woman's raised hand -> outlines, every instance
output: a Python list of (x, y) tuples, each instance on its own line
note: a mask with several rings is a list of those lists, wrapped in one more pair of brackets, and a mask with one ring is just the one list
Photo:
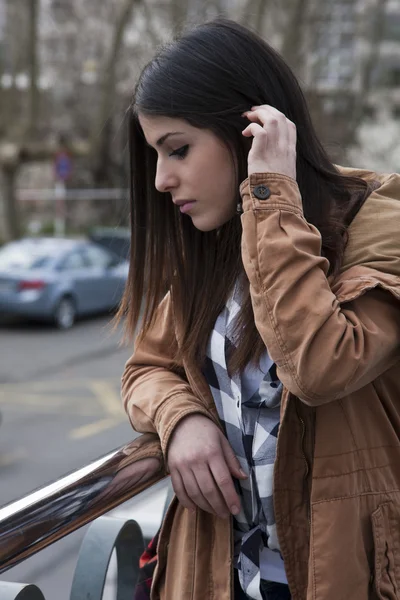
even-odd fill
[(246, 137), (254, 137), (248, 156), (248, 175), (255, 173), (278, 173), (296, 179), (296, 148), (297, 132), (295, 124), (276, 109), (268, 105), (263, 105), (254, 107), (242, 115), (248, 118), (252, 122), (241, 133)]
[(230, 513), (237, 514), (240, 509), (240, 499), (236, 492), (232, 478), (246, 479), (247, 475), (241, 470), (240, 465), (228, 441), (220, 430), (211, 419), (199, 414), (194, 414), (186, 417), (178, 424), (169, 444), (167, 455), (167, 461), (174, 490), (181, 504), (189, 510), (195, 510), (196, 505), (202, 509), (223, 518), (228, 517)]

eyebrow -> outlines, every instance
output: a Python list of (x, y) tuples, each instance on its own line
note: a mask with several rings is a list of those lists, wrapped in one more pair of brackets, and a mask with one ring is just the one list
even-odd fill
[(180, 135), (184, 133), (182, 132), (178, 132), (178, 131), (176, 132), (169, 132), (160, 137), (156, 142), (157, 147), (158, 146), (162, 146), (162, 145), (166, 140), (168, 137), (176, 135)]

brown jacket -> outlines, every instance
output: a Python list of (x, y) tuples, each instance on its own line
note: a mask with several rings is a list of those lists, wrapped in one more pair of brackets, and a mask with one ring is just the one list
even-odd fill
[[(320, 254), (321, 242), (319, 232), (304, 219), (300, 194), (295, 180), (279, 174), (255, 174), (240, 185), (243, 202), (242, 258), (250, 284), (256, 325), (284, 385), (280, 429), (274, 475), (274, 500), (278, 535), (293, 600), (359, 600), (400, 598), (400, 197), (399, 175), (376, 176), (382, 185), (371, 194), (349, 228), (349, 238), (342, 271), (334, 280), (327, 280), (328, 263)], [(209, 388), (197, 365), (185, 364), (173, 371), (172, 367), (177, 341), (169, 295), (160, 306), (158, 321), (127, 362), (122, 384), (124, 404), (136, 431), (158, 433), (164, 457), (171, 434), (184, 415), (200, 412), (220, 424)], [(152, 600), (232, 600), (232, 537), (230, 521), (219, 519), (198, 509), (193, 515), (174, 500), (167, 514), (159, 542), (159, 562), (152, 591)], [(269, 186), (271, 193), (269, 200), (258, 200), (252, 192), (259, 183)], [(367, 179), (375, 174), (361, 172)]]

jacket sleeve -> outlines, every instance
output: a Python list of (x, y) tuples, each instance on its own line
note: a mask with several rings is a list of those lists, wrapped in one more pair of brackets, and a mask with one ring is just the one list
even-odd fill
[(157, 433), (160, 439), (162, 449), (165, 457), (169, 440), (174, 429), (181, 419), (192, 413), (200, 413), (210, 417), (205, 403), (194, 394), (185, 377), (183, 368), (175, 367), (174, 357), (177, 349), (177, 343), (170, 299), (168, 294), (158, 308), (157, 317), (153, 326), (142, 340), (136, 347), (132, 357), (127, 361), (122, 378), (122, 398), (124, 406), (134, 430), (143, 433)]
[[(400, 277), (397, 288), (398, 296), (375, 286), (352, 301), (341, 305), (332, 290), (327, 279), (328, 261), (321, 256), (321, 237), (319, 231), (304, 219), (301, 197), (296, 181), (284, 175), (256, 173), (243, 182), (240, 189), (243, 201), (242, 230), (242, 258), (250, 284), (250, 290), (256, 325), (270, 355), (277, 365), (278, 376), (288, 390), (307, 404), (317, 406), (345, 396), (371, 382), (400, 359)], [(266, 197), (265, 186), (269, 188), (270, 196), (264, 200), (257, 197)]]

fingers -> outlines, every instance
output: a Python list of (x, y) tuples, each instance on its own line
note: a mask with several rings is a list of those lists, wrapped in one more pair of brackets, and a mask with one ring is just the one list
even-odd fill
[[(186, 508), (190, 510), (195, 510), (196, 506), (207, 512), (217, 515), (221, 518), (229, 517), (230, 511), (220, 491), (216, 482), (206, 464), (197, 468), (195, 472), (187, 470), (182, 474), (176, 471), (171, 475), (174, 490), (181, 504)], [(227, 468), (224, 468), (232, 485), (232, 479)], [(237, 504), (240, 506), (240, 501), (235, 499)], [(234, 488), (233, 491), (236, 496)]]
[(175, 470), (171, 472), (171, 479), (174, 491), (180, 503), (187, 509), (192, 511), (196, 511), (196, 505), (191, 500), (187, 494), (182, 478), (179, 471)]
[(242, 131), (242, 134), (246, 137), (256, 136), (257, 134), (266, 136), (267, 132), (266, 131), (260, 124), (256, 123), (253, 123), (249, 125)]
[(272, 145), (280, 144), (286, 147), (290, 142), (291, 130), (295, 127), (293, 123), (287, 119), (285, 115), (273, 107), (265, 105), (258, 107), (253, 107), (249, 112), (245, 113), (247, 118), (254, 123), (259, 123), (262, 128), (268, 132), (268, 143)]
[[(225, 501), (220, 488), (218, 481), (214, 478), (212, 473), (208, 467), (201, 466), (197, 470), (195, 474), (197, 481), (199, 495), (192, 499), (203, 509), (218, 515), (221, 518), (227, 518), (230, 513), (229, 506)], [(225, 464), (225, 478), (229, 480), (233, 488), (232, 479)], [(203, 508), (202, 503), (209, 508)]]
[(223, 500), (224, 508), (234, 515), (237, 515), (240, 511), (240, 499), (235, 489), (232, 477), (226, 463), (222, 462), (211, 463), (210, 468), (220, 495)]
[(231, 474), (235, 477), (239, 479), (246, 479), (248, 476), (242, 469), (240, 464), (230, 444), (226, 438), (221, 435), (221, 445), (224, 457)]
[(250, 111), (246, 113), (246, 117), (253, 123), (258, 123), (268, 136), (268, 144), (276, 145), (283, 137), (286, 142), (286, 128), (283, 121), (286, 118), (282, 115), (279, 116), (278, 111), (269, 111), (260, 107), (259, 109)]
[(248, 174), (257, 173), (280, 173), (296, 179), (296, 125), (282, 113), (269, 105), (255, 106), (243, 114), (251, 123), (242, 131), (243, 137), (253, 137), (251, 148), (248, 155)]
[(267, 130), (257, 123), (251, 123), (243, 132), (242, 130), (242, 135), (246, 137), (253, 137), (253, 140), (251, 150), (252, 154), (258, 155), (262, 156), (266, 149), (269, 141)]
[(269, 122), (274, 125), (279, 125), (286, 124), (290, 128), (295, 128), (295, 124), (289, 119), (281, 112), (274, 107), (268, 105), (252, 106), (251, 110), (246, 113), (247, 118), (254, 118), (254, 115), (262, 121), (262, 123)]
[(215, 455), (209, 462), (199, 462), (191, 468), (171, 469), (171, 476), (174, 490), (181, 504), (186, 508), (192, 510), (197, 506), (206, 511), (223, 518), (228, 517), (230, 513), (235, 515), (240, 512), (240, 499), (235, 489), (232, 476), (243, 479), (247, 478), (238, 461), (229, 443), (221, 433), (221, 444), (220, 453)]
[(231, 511), (235, 515), (240, 510), (240, 500), (236, 492), (232, 476), (240, 479), (248, 476), (240, 469), (240, 465), (229, 443), (217, 426), (207, 418), (199, 415), (194, 415), (183, 420), (178, 426), (170, 442), (168, 453), (168, 467), (170, 471), (174, 490), (180, 502), (186, 509), (193, 510), (197, 506), (206, 511), (226, 518)]
[[(218, 511), (213, 508), (210, 498), (216, 493), (215, 484), (210, 475), (205, 468), (199, 467), (196, 472), (186, 471), (182, 477), (187, 495), (192, 502), (203, 510), (212, 514), (218, 514)], [(221, 513), (223, 513), (223, 509), (221, 505)], [(218, 506), (218, 505), (215, 501), (215, 505)]]

